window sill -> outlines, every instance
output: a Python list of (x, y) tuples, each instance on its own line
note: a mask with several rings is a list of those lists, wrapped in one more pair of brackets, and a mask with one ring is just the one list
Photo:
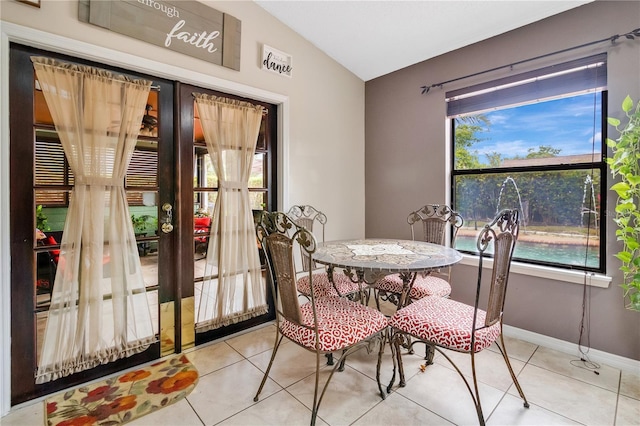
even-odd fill
[[(537, 265), (533, 265), (516, 262), (512, 262), (511, 269), (511, 273), (532, 276), (565, 282), (583, 285), (585, 282), (585, 273), (586, 275), (586, 284), (590, 286), (602, 288), (608, 288), (613, 278), (608, 276), (591, 272), (568, 270)], [(463, 260), (458, 264), (476, 266), (477, 268), (478, 262), (478, 256), (463, 254)], [(490, 268), (493, 264), (493, 259), (489, 258), (485, 258), (483, 262), (483, 268)]]

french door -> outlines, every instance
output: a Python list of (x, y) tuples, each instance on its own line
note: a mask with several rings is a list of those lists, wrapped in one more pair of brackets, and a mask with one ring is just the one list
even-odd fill
[[(74, 184), (74, 177), (65, 156), (50, 113), (36, 78), (30, 57), (35, 55), (52, 57), (63, 61), (97, 66), (87, 62), (17, 45), (10, 45), (10, 156), (11, 290), (11, 398), (12, 405), (148, 361), (159, 358), (163, 344), (161, 338), (142, 353), (40, 385), (35, 384), (34, 373), (37, 368), (58, 264), (60, 244)], [(175, 298), (176, 288), (172, 281), (177, 265), (171, 261), (176, 243), (175, 234), (156, 232), (156, 223), (168, 216), (167, 212), (158, 209), (159, 204), (173, 205), (175, 196), (173, 116), (175, 107), (172, 82), (110, 69), (115, 73), (153, 80), (153, 88), (149, 95), (145, 126), (137, 143), (127, 174), (125, 185), (129, 207), (138, 241), (138, 248), (156, 335), (161, 336), (164, 329), (170, 330), (176, 327), (162, 322), (159, 309), (162, 303)], [(108, 270), (109, 259), (105, 258), (102, 270)], [(141, 217), (146, 223), (140, 224)]]
[[(267, 315), (217, 330), (196, 334), (194, 322), (194, 290), (203, 278), (198, 272), (198, 262), (207, 254), (203, 244), (207, 238), (208, 227), (203, 231), (198, 226), (215, 199), (215, 179), (207, 178), (207, 154), (201, 139), (192, 95), (193, 91), (208, 92), (203, 89), (61, 55), (12, 44), (10, 54), (10, 155), (11, 345), (11, 405), (17, 404), (183, 350), (270, 319)], [(62, 61), (84, 64), (137, 78), (153, 80), (139, 138), (126, 175), (125, 187), (149, 302), (152, 311), (157, 342), (142, 353), (40, 385), (35, 384), (34, 373), (37, 367), (52, 289), (54, 284), (61, 238), (74, 180), (37, 81), (30, 58), (34, 55), (51, 57)], [(256, 155), (260, 177), (252, 189), (257, 209), (275, 206), (275, 160), (276, 106), (261, 103), (268, 111), (264, 118)]]
[[(275, 105), (185, 84), (177, 83), (178, 103), (180, 107), (180, 120), (177, 128), (179, 141), (176, 156), (182, 160), (178, 178), (180, 182), (191, 182), (180, 190), (179, 204), (191, 208), (191, 215), (181, 218), (180, 227), (192, 235), (189, 247), (184, 247), (181, 263), (187, 268), (181, 271), (182, 277), (193, 277), (190, 283), (184, 283), (181, 298), (184, 312), (197, 312), (200, 301), (198, 295), (205, 280), (217, 278), (215, 269), (212, 276), (205, 266), (208, 247), (208, 240), (202, 237), (202, 227), (206, 228), (212, 215), (218, 191), (218, 180), (210, 160), (195, 102), (194, 93), (212, 95), (240, 100), (262, 106), (264, 110), (249, 180), (249, 194), (251, 205), (254, 210), (270, 210), (276, 206), (276, 186), (275, 179), (277, 167), (276, 161), (277, 109)], [(193, 317), (182, 321), (183, 330), (193, 330), (196, 325), (195, 344), (201, 344), (270, 320), (275, 318), (271, 291), (266, 291), (270, 313), (241, 322), (211, 330), (199, 331)]]

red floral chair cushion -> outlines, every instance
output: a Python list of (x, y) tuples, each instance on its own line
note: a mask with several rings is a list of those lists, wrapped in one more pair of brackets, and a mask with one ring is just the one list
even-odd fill
[[(418, 338), (432, 342), (440, 346), (464, 352), (470, 352), (471, 346), (471, 335), (474, 307), (450, 299), (433, 296), (428, 296), (412, 303), (396, 312), (390, 320), (390, 325), (395, 328)], [(474, 352), (479, 352), (492, 344), (500, 335), (500, 322), (489, 327), (476, 330)], [(486, 312), (478, 310), (476, 326), (480, 327), (484, 325)]]
[[(49, 252), (53, 261), (57, 264), (59, 259), (60, 251), (61, 250), (56, 249), (54, 250), (50, 250)], [(59, 244), (57, 242), (53, 236), (48, 236), (45, 241), (46, 246), (47, 245), (55, 245)]]
[[(335, 283), (335, 287), (330, 281), (326, 272), (318, 272), (313, 274), (314, 297), (318, 298), (330, 296), (343, 296), (358, 292), (359, 291), (359, 287), (358, 283), (353, 283), (350, 278), (342, 273), (334, 273), (333, 278)], [(306, 274), (297, 280), (297, 288), (300, 293), (308, 297), (311, 297), (311, 291), (308, 274)]]
[[(448, 297), (451, 292), (451, 286), (445, 279), (431, 275), (424, 276), (418, 273), (413, 286), (409, 295), (412, 300), (417, 300), (429, 296)], [(403, 282), (399, 274), (394, 274), (385, 277), (376, 283), (376, 288), (382, 291), (399, 294), (402, 293), (403, 286)]]
[[(315, 298), (316, 310), (318, 320), (319, 350), (323, 352), (333, 352), (346, 348), (383, 330), (388, 326), (389, 320), (380, 311), (347, 299), (336, 297)], [(280, 325), (280, 330), (286, 337), (308, 348), (315, 348), (315, 330), (311, 329), (282, 318)], [(312, 306), (310, 302), (300, 306), (304, 325), (313, 327), (313, 317)]]
[(208, 242), (208, 238), (211, 225), (211, 217), (194, 217), (194, 232), (197, 234), (204, 234), (195, 238), (196, 242)]

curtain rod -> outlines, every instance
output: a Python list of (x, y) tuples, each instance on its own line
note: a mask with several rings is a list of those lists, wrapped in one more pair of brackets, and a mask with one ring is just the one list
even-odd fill
[(599, 40), (568, 48), (532, 58), (524, 60), (482, 71), (461, 77), (434, 84), (421, 86), (422, 94), (427, 94), (432, 88), (445, 86), (443, 85), (472, 77), (473, 77), (494, 71), (505, 68), (510, 67), (535, 60), (577, 49), (608, 41), (615, 43), (619, 38), (624, 37), (630, 40), (635, 40), (636, 36), (640, 38), (640, 27), (622, 35), (618, 34)]

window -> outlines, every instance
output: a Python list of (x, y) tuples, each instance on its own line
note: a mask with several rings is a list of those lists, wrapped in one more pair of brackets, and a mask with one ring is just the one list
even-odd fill
[(465, 218), (465, 225), (458, 234), (455, 248), (468, 253), (475, 253), (476, 231), (502, 208), (518, 208), (522, 214), (520, 233), (513, 260), (529, 263), (600, 272), (604, 272), (604, 209), (606, 182), (604, 155), (606, 95), (606, 55), (602, 54), (446, 93), (448, 114), (452, 127), (452, 206)]
[[(268, 175), (270, 163), (274, 154), (271, 140), (275, 140), (274, 136), (270, 134), (272, 124), (269, 115), (269, 110), (274, 111), (273, 106), (252, 101), (263, 105), (265, 109), (260, 127), (248, 185), (251, 208), (255, 210), (267, 209), (268, 203), (271, 196), (270, 192)], [(217, 197), (218, 179), (206, 146), (199, 121), (197, 108), (194, 107), (195, 124), (194, 159), (194, 213), (199, 214), (211, 214)]]
[[(35, 203), (46, 208), (65, 207), (69, 205), (70, 193), (74, 184), (74, 177), (60, 140), (54, 126), (52, 118), (38, 82), (34, 80), (34, 85), (36, 89), (34, 93), (35, 127), (35, 156), (34, 160), (35, 172), (34, 177)], [(128, 167), (125, 179), (125, 185), (127, 189), (127, 198), (129, 206), (143, 206), (143, 195), (145, 191), (157, 191), (157, 129), (154, 133), (148, 132), (146, 126), (142, 130)], [(152, 104), (157, 106), (157, 92), (150, 91), (147, 114), (157, 114), (153, 111)], [(150, 115), (145, 115), (143, 121)]]
[(34, 182), (36, 190), (35, 193), (35, 199), (36, 205), (43, 205), (46, 207), (63, 206), (67, 206), (69, 201), (69, 192), (70, 188), (73, 183), (73, 176), (64, 152), (55, 132), (37, 129), (36, 133), (35, 150), (35, 167)]

